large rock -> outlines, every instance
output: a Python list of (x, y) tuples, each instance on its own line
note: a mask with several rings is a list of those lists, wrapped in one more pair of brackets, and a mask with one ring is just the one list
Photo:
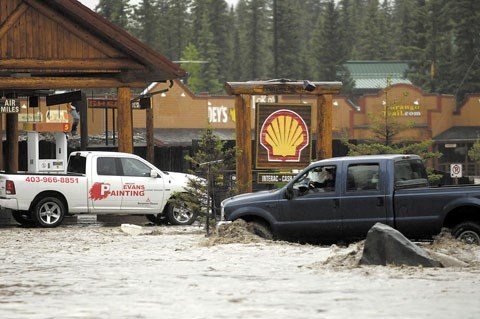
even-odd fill
[(435, 267), (442, 267), (441, 263), (431, 258), (426, 251), (422, 249), (410, 241), (398, 231), (384, 224), (377, 223), (369, 230), (366, 239), (362, 256), (359, 265), (386, 265), (388, 264), (414, 266)]

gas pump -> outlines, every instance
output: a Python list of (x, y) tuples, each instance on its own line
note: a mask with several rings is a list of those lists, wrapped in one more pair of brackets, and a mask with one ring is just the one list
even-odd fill
[[(70, 123), (25, 123), (24, 128), (27, 132), (27, 145), (28, 167), (28, 173), (65, 173), (68, 157), (68, 150), (67, 135), (66, 133), (70, 131)], [(39, 132), (49, 132), (54, 134), (55, 140), (55, 159), (40, 159), (39, 144)]]

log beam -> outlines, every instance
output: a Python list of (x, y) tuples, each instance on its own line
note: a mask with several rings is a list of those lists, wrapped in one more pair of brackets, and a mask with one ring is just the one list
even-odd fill
[(119, 72), (126, 69), (130, 70), (149, 71), (145, 66), (126, 58), (111, 58), (97, 59), (93, 58), (94, 59), (52, 59), (48, 60), (40, 59), (4, 59), (0, 60), (0, 69), (14, 69), (16, 73), (20, 70), (62, 70), (63, 73), (67, 70), (83, 70), (109, 72)]
[(133, 132), (132, 113), (132, 109), (130, 104), (131, 96), (130, 88), (126, 87), (121, 87), (117, 89), (118, 105), (117, 128), (118, 126), (118, 151), (120, 152), (133, 153)]
[(316, 160), (319, 160), (333, 157), (332, 140), (333, 136), (332, 132), (333, 120), (333, 109), (332, 111), (333, 96), (329, 94), (319, 95), (317, 98), (317, 123), (316, 130), (317, 134), (316, 147)]
[(236, 95), (235, 98), (236, 126), (236, 146), (237, 150), (236, 155), (236, 174), (238, 191), (241, 193), (252, 192), (252, 154), (251, 131), (251, 98), (247, 95)]
[(270, 81), (261, 81), (239, 82), (227, 82), (224, 87), (225, 91), (230, 95), (246, 94), (255, 95), (282, 95), (286, 94), (309, 95), (334, 94), (338, 94), (342, 86), (342, 82), (310, 82), (306, 83), (303, 81), (289, 81), (274, 80)]
[(35, 89), (35, 90), (44, 88), (53, 89), (61, 89), (73, 87), (78, 89), (85, 88), (112, 88), (123, 87), (127, 85), (132, 88), (143, 88), (148, 85), (148, 82), (141, 81), (137, 81), (126, 83), (114, 78), (98, 78), (90, 77), (92, 78), (70, 77), (35, 77), (15, 78), (7, 77), (0, 78), (0, 89), (7, 89), (11, 90), (20, 89)]

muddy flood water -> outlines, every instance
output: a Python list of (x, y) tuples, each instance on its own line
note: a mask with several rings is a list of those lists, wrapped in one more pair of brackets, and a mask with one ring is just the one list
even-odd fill
[(479, 318), (480, 308), (480, 248), (466, 247), (447, 238), (430, 245), (435, 250), (450, 254), (466, 263), (466, 267), (434, 268), (381, 266), (355, 266), (361, 248), (359, 243), (348, 247), (302, 245), (291, 243), (265, 241), (237, 229), (206, 237), (204, 228), (198, 226), (180, 227), (166, 226), (144, 227), (137, 233), (125, 232), (122, 227), (91, 224), (64, 226), (52, 229), (9, 227), (0, 228), (0, 318), (273, 318)]

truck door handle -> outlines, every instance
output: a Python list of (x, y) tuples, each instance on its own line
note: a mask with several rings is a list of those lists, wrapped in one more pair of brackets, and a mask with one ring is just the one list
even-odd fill
[(339, 199), (333, 199), (334, 205), (333, 206), (334, 208), (338, 208), (339, 206)]
[(377, 197), (377, 206), (379, 207), (384, 206), (384, 201), (382, 197)]

